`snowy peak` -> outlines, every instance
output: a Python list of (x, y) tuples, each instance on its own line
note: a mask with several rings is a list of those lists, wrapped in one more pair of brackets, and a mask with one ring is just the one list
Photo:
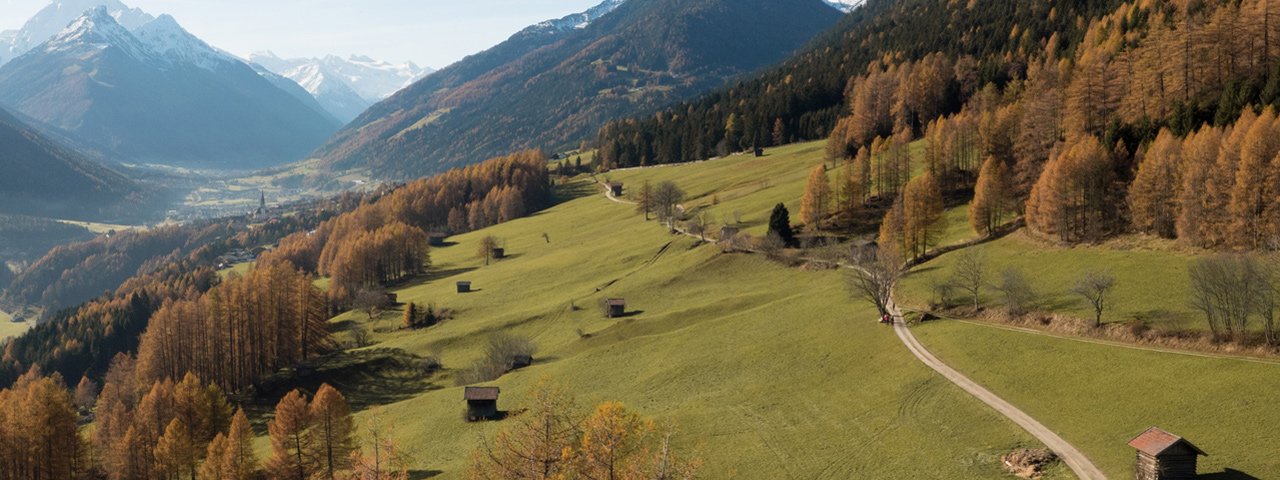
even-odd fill
[(613, 11), (627, 0), (605, 0), (604, 2), (583, 12), (570, 15), (557, 19), (545, 21), (528, 28), (524, 33), (558, 33), (585, 28), (596, 20)]
[(151, 21), (155, 18), (137, 8), (131, 8), (117, 0), (62, 0), (51, 3), (26, 22), (21, 29), (0, 34), (0, 66), (5, 63), (39, 46), (64, 30), (66, 26), (81, 17), (85, 12), (97, 7), (105, 7), (115, 22), (127, 29), (133, 29)]
[(83, 15), (73, 21), (50, 40), (44, 43), (42, 51), (48, 53), (90, 50), (104, 50), (109, 47), (119, 48), (131, 56), (145, 60), (153, 56), (124, 26), (120, 25), (105, 7), (99, 6), (86, 11)]
[(847, 13), (862, 5), (866, 0), (823, 0), (829, 5), (837, 9)]
[(133, 33), (144, 45), (159, 57), (175, 65), (188, 64), (209, 70), (216, 69), (219, 65), (240, 62), (231, 56), (216, 49), (183, 29), (172, 16), (165, 14), (137, 28)]
[[(321, 95), (324, 89), (351, 90), (370, 103), (382, 100), (411, 83), (434, 71), (409, 62), (397, 64), (375, 60), (367, 56), (353, 55), (345, 59), (335, 55), (328, 55), (321, 58), (303, 58), (283, 59), (269, 51), (250, 55), (250, 61), (297, 82), (314, 95)], [(335, 86), (327, 87), (323, 84), (331, 82), (342, 83), (345, 88), (340, 89)]]

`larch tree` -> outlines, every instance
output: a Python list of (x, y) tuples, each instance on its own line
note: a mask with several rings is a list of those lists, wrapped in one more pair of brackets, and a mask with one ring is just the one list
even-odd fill
[(1108, 233), (1115, 219), (1113, 196), (1114, 174), (1110, 154), (1095, 137), (1085, 135), (1078, 137), (1060, 153), (1050, 160), (1031, 192), (1026, 209), (1027, 225), (1039, 233), (1055, 237), (1065, 242), (1097, 241)]
[(1177, 195), (1181, 186), (1180, 176), (1184, 169), (1181, 157), (1181, 142), (1167, 130), (1161, 130), (1156, 139), (1151, 143), (1142, 159), (1133, 182), (1129, 190), (1128, 200), (1133, 227), (1138, 231), (1173, 239), (1177, 232), (1177, 220), (1179, 216)]
[(565, 451), (571, 451), (580, 434), (578, 407), (562, 386), (543, 378), (534, 388), (529, 412), (517, 418), (516, 423), (500, 432), (491, 443), (484, 443), (474, 451), (471, 458), (470, 477), (475, 480), (499, 480), (511, 478), (536, 479), (553, 479), (566, 474), (574, 465), (566, 465)]
[(351, 411), (344, 396), (336, 389), (326, 383), (319, 388), (309, 407), (309, 416), (313, 424), (309, 432), (311, 438), (309, 442), (315, 450), (309, 455), (319, 463), (319, 476), (329, 480), (336, 480), (340, 472), (349, 471), (352, 452), (356, 451), (355, 438), (355, 426)]
[(1275, 201), (1276, 187), (1270, 185), (1273, 181), (1272, 161), (1280, 148), (1280, 140), (1272, 124), (1275, 119), (1274, 111), (1268, 107), (1251, 125), (1240, 144), (1239, 163), (1237, 167), (1234, 187), (1232, 191), (1229, 212), (1233, 221), (1231, 227), (1231, 243), (1237, 247), (1255, 250), (1265, 245), (1270, 239), (1267, 214)]
[(904, 251), (910, 258), (918, 258), (927, 252), (930, 247), (936, 245), (938, 239), (945, 227), (945, 222), (943, 217), (944, 203), (940, 186), (935, 176), (927, 172), (908, 183), (903, 194), (903, 210), (902, 231)]
[[(1182, 150), (1182, 181), (1177, 191), (1178, 215), (1176, 223), (1176, 234), (1180, 241), (1196, 246), (1205, 247), (1213, 247), (1209, 240), (1213, 236), (1206, 229), (1206, 224), (1219, 215), (1222, 210), (1215, 210), (1215, 193), (1224, 175), (1215, 168), (1222, 139), (1222, 130), (1215, 127), (1204, 127), (1185, 140)], [(1229, 186), (1232, 182), (1228, 180), (1224, 183)]]
[(614, 479), (629, 478), (626, 473), (633, 472), (641, 466), (638, 462), (647, 436), (654, 430), (652, 423), (629, 411), (619, 402), (607, 401), (598, 405), (590, 416), (583, 422), (581, 439), (576, 447), (571, 449), (566, 455), (573, 463), (576, 475), (580, 478), (597, 479)]
[(226, 467), (223, 461), (227, 457), (228, 443), (228, 438), (222, 433), (218, 433), (208, 444), (205, 451), (205, 461), (201, 464), (198, 475), (199, 480), (236, 480), (236, 477), (231, 474)]
[(904, 237), (905, 221), (904, 202), (902, 197), (898, 196), (895, 200), (883, 219), (879, 228), (878, 243), (880, 249), (891, 251), (898, 255), (905, 255), (909, 250)]
[(481, 239), (477, 246), (476, 257), (484, 260), (485, 265), (489, 265), (492, 258), (493, 258), (495, 249), (499, 247), (499, 240), (495, 237), (491, 235), (487, 235)]
[(637, 198), (636, 207), (637, 212), (642, 213), (646, 222), (649, 220), (649, 215), (654, 209), (654, 201), (653, 190), (649, 180), (645, 180), (643, 183)]
[(251, 480), (258, 468), (258, 462), (253, 445), (253, 433), (246, 415), (243, 410), (237, 410), (232, 419), (227, 435), (227, 446), (224, 457), (219, 460), (223, 465), (222, 469), (229, 474), (228, 480)]
[(983, 236), (991, 235), (1010, 212), (1011, 208), (1010, 190), (1008, 170), (1003, 161), (991, 155), (982, 165), (975, 188), (974, 197), (969, 209), (969, 220), (974, 231)]
[(284, 480), (310, 480), (318, 471), (316, 459), (312, 456), (315, 450), (314, 439), (308, 432), (314, 424), (306, 397), (298, 390), (292, 390), (276, 406), (274, 418), (267, 424), (272, 447), (272, 456), (266, 466), (272, 478)]
[(829, 211), (832, 199), (832, 191), (827, 179), (825, 165), (817, 165), (810, 172), (801, 205), (801, 221), (811, 230), (816, 231), (821, 229), (822, 223)]
[(157, 441), (154, 454), (156, 465), (166, 478), (176, 479), (185, 478), (196, 480), (198, 456), (196, 452), (196, 444), (191, 435), (191, 431), (182, 420), (175, 418), (168, 425), (163, 434)]

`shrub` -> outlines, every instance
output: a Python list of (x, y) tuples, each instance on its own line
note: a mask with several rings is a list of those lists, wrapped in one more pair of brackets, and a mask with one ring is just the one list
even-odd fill
[(471, 366), (459, 372), (457, 379), (458, 385), (466, 385), (494, 380), (512, 370), (514, 357), (524, 355), (531, 356), (536, 352), (536, 347), (530, 339), (505, 333), (498, 333), (490, 336), (484, 357), (473, 362)]

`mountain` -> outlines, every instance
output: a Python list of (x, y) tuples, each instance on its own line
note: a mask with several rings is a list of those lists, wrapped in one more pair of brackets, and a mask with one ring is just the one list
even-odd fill
[(250, 62), (296, 82), (309, 92), (330, 113), (344, 122), (350, 121), (370, 106), (435, 70), (420, 67), (411, 62), (396, 64), (375, 60), (365, 56), (352, 56), (346, 59), (331, 55), (320, 58), (305, 58), (283, 59), (270, 52), (251, 54)]
[(27, 21), (20, 30), (0, 32), (0, 66), (43, 43), (62, 31), (66, 26), (89, 10), (99, 6), (106, 8), (108, 13), (120, 24), (128, 29), (134, 29), (152, 21), (154, 17), (139, 9), (129, 7), (117, 0), (59, 0), (45, 7)]
[(849, 12), (866, 2), (864, 0), (824, 0), (827, 4), (835, 8), (844, 12)]
[(117, 171), (89, 159), (39, 132), (6, 111), (0, 108), (0, 172), (5, 172), (0, 177), (0, 214), (15, 214), (92, 220), (123, 218), (138, 214), (137, 208), (155, 194)]
[(724, 84), (726, 80), (782, 60), (837, 21), (841, 13), (819, 0), (610, 0), (590, 11), (527, 28), (489, 50), (476, 54), (429, 76), (370, 108), (327, 142), (315, 155), (336, 169), (369, 167), (378, 178), (402, 178), (418, 176), (525, 148), (568, 148), (591, 136), (604, 122), (626, 115), (643, 114)]
[(301, 158), (334, 131), (340, 123), (270, 82), (241, 60), (212, 47), (184, 30), (173, 18), (165, 14), (131, 31), (116, 20), (107, 7), (97, 7), (86, 13), (50, 39), (0, 68), (0, 104), (67, 131), (131, 161), (215, 168), (256, 168)]

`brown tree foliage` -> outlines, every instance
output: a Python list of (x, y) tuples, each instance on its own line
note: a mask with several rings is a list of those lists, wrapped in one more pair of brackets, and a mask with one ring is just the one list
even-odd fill
[(77, 424), (78, 416), (73, 405), (71, 395), (60, 377), (43, 377), (35, 370), (21, 377), (11, 388), (0, 391), (0, 480), (53, 480), (87, 478), (85, 445), (79, 434)]
[(934, 246), (945, 227), (945, 222), (943, 217), (944, 205), (941, 188), (936, 178), (932, 173), (928, 172), (912, 180), (906, 187), (902, 198), (903, 210), (902, 235), (905, 248), (904, 253), (910, 258), (916, 258), (927, 252), (930, 247)]
[(1133, 183), (1130, 187), (1128, 200), (1132, 225), (1138, 231), (1173, 239), (1177, 232), (1178, 204), (1177, 193), (1182, 185), (1180, 175), (1183, 170), (1181, 154), (1182, 142), (1177, 139), (1167, 130), (1162, 130), (1143, 156)]
[(973, 200), (969, 208), (969, 220), (974, 231), (984, 236), (989, 235), (999, 226), (1001, 222), (1012, 210), (1012, 203), (1007, 168), (1003, 162), (994, 157), (989, 157), (983, 164), (978, 177)]
[(266, 466), (268, 473), (274, 478), (284, 480), (307, 480), (320, 471), (320, 465), (314, 455), (316, 438), (309, 433), (314, 424), (306, 396), (298, 390), (293, 390), (280, 400), (275, 409), (275, 416), (267, 425), (272, 448), (272, 455)]
[(309, 416), (314, 424), (310, 432), (315, 451), (310, 454), (319, 464), (319, 474), (322, 479), (337, 480), (339, 473), (350, 470), (352, 453), (356, 452), (355, 426), (351, 410), (344, 396), (336, 389), (324, 383), (319, 389), (309, 407)]
[(801, 220), (808, 228), (815, 231), (821, 229), (823, 221), (829, 213), (833, 200), (833, 194), (827, 178), (825, 165), (817, 165), (812, 169), (808, 178), (800, 210)]
[(1031, 192), (1026, 208), (1027, 225), (1042, 234), (1054, 237), (1066, 242), (1096, 241), (1101, 239), (1115, 227), (1114, 194), (1114, 174), (1110, 154), (1094, 136), (1081, 136), (1069, 143), (1063, 151), (1050, 160)]

